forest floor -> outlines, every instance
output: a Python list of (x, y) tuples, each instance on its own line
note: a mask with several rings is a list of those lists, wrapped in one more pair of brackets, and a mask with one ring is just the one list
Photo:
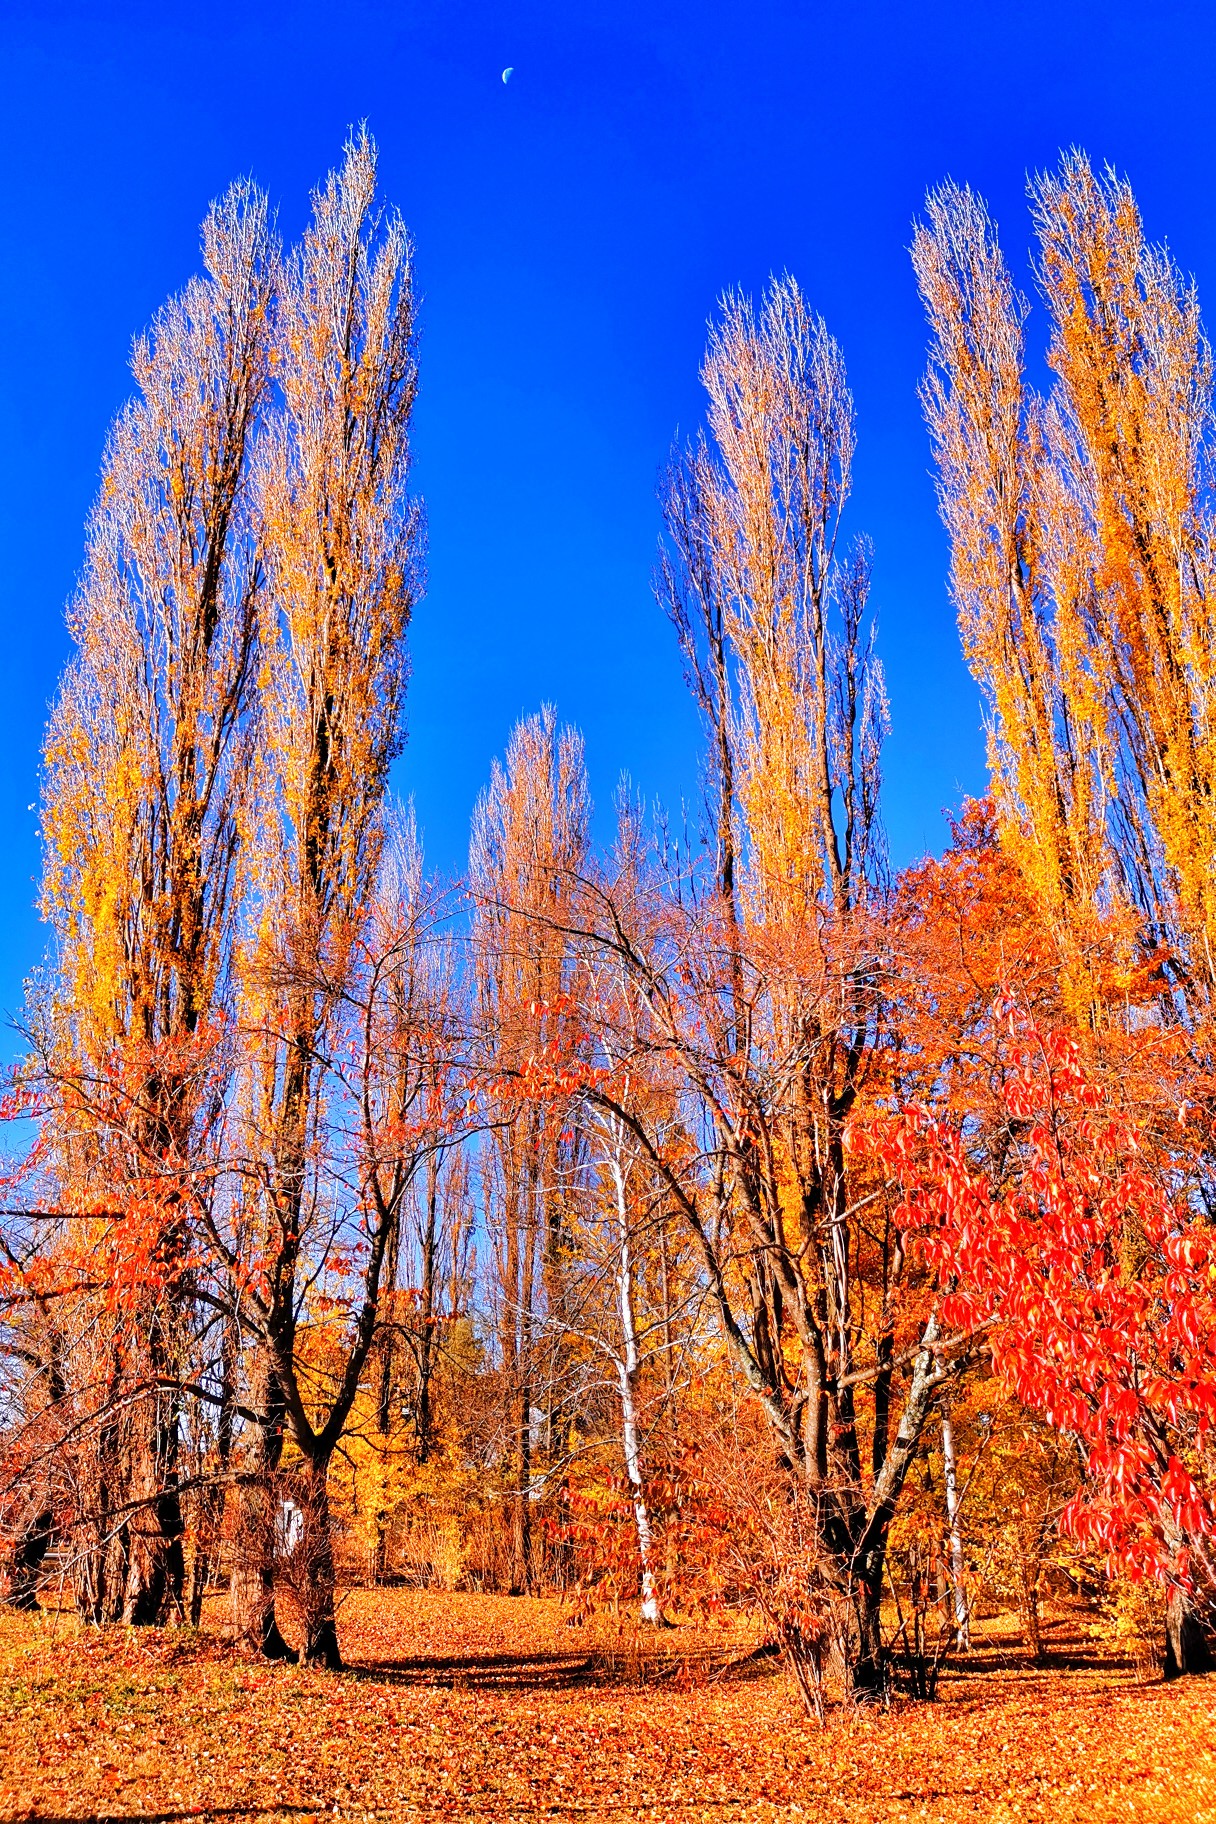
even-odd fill
[(70, 1616), (0, 1616), (0, 1819), (261, 1821), (324, 1817), (576, 1821), (764, 1821), (804, 1816), (818, 1824), (873, 1824), (890, 1819), (1101, 1824), (1106, 1820), (1216, 1824), (1216, 1678), (1165, 1685), (1098, 1651), (1076, 1616), (1052, 1621), (1048, 1664), (1030, 1666), (1008, 1624), (987, 1623), (978, 1650), (944, 1675), (936, 1705), (831, 1713), (824, 1728), (803, 1717), (791, 1680), (768, 1660), (746, 1662), (744, 1638), (693, 1627), (667, 1630), (640, 1646), (604, 1619), (575, 1630), (556, 1601), (376, 1590), (351, 1593), (339, 1622), (349, 1670), (336, 1676), (242, 1660), (216, 1632), (83, 1631)]

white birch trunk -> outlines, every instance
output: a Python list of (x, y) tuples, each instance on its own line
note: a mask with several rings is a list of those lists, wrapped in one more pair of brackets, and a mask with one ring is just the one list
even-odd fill
[(618, 1236), (616, 1273), (623, 1348), (616, 1358), (621, 1405), (623, 1454), (632, 1496), (641, 1570), (641, 1614), (644, 1621), (657, 1625), (661, 1619), (652, 1566), (652, 1538), (641, 1470), (641, 1455), (636, 1412), (635, 1389), (640, 1366), (632, 1297), (632, 1255), (625, 1168), (623, 1163), (624, 1135), (619, 1123), (610, 1123), (609, 1166), (615, 1187)]
[(957, 1645), (962, 1648), (969, 1647), (969, 1621), (964, 1583), (964, 1564), (961, 1531), (959, 1525), (956, 1462), (951, 1421), (949, 1414), (942, 1412), (942, 1441), (945, 1493), (949, 1530), (951, 1576)]

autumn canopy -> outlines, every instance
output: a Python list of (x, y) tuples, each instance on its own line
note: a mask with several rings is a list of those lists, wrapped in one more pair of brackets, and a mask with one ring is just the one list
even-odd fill
[[(923, 397), (963, 648), (986, 706), (991, 795), (958, 807), (945, 853), (896, 873), (883, 839), (881, 762), (889, 715), (870, 587), (874, 557), (851, 497), (857, 430), (842, 346), (792, 276), (718, 300), (702, 364), (704, 424), (671, 451), (656, 518), (655, 591), (701, 722), (703, 799), (680, 824), (621, 786), (611, 820), (593, 823), (582, 737), (545, 704), (519, 722), (474, 807), (466, 872), (438, 878), (391, 780), (405, 732), (409, 621), (424, 592), (424, 517), (410, 467), (418, 349), (411, 235), (378, 194), (376, 146), (355, 133), (289, 247), (253, 183), (237, 183), (207, 213), (199, 272), (135, 341), (132, 398), (111, 427), (69, 622), (74, 647), (45, 734), (42, 898), (50, 960), (32, 981), (8, 1101), (0, 1243), (0, 1561), (7, 1600), (137, 1629), (200, 1623), (207, 1603), (244, 1654), (340, 1667), (340, 1592), (355, 1586), (560, 1595), (573, 1622), (609, 1605), (650, 1625), (746, 1615), (813, 1716), (835, 1702), (932, 1697), (984, 1614), (1013, 1608), (1028, 1653), (1041, 1656), (1043, 1605), (1066, 1597), (1102, 1627), (1141, 1627), (1170, 1675), (1207, 1669), (1216, 1633), (1216, 540), (1211, 356), (1192, 283), (1146, 234), (1128, 184), (1074, 152), (1031, 184), (1037, 304), (1019, 294), (983, 199), (950, 182), (929, 194), (911, 251), (929, 330)], [(1047, 384), (1031, 384), (1027, 337), (1042, 332)]]

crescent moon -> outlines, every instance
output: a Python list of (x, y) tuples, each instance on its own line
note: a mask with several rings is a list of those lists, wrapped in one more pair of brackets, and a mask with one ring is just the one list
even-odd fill
[(502, 73), (502, 81), (504, 85), (508, 83), (510, 78), (513, 73), (513, 66), (507, 66)]

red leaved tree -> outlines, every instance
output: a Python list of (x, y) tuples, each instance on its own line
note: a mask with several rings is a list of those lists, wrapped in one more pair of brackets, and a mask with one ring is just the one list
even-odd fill
[(1165, 1674), (1205, 1669), (1211, 1661), (1205, 1637), (1216, 1624), (1216, 1234), (1185, 1186), (1184, 1155), (1145, 1146), (1141, 1134), (1082, 1065), (1077, 1041), (1011, 1016), (1012, 1068), (1006, 1087), (1007, 1129), (1004, 1176), (975, 1166), (968, 1125), (935, 1120), (915, 1108), (871, 1131), (903, 1191), (898, 1219), (951, 1290), (942, 1302), (945, 1322), (966, 1329), (989, 1326), (994, 1363), (1019, 1399), (1075, 1439), (1085, 1470), (1084, 1487), (1062, 1512), (1061, 1528), (1133, 1579), (1157, 1578), (1169, 1592)]

